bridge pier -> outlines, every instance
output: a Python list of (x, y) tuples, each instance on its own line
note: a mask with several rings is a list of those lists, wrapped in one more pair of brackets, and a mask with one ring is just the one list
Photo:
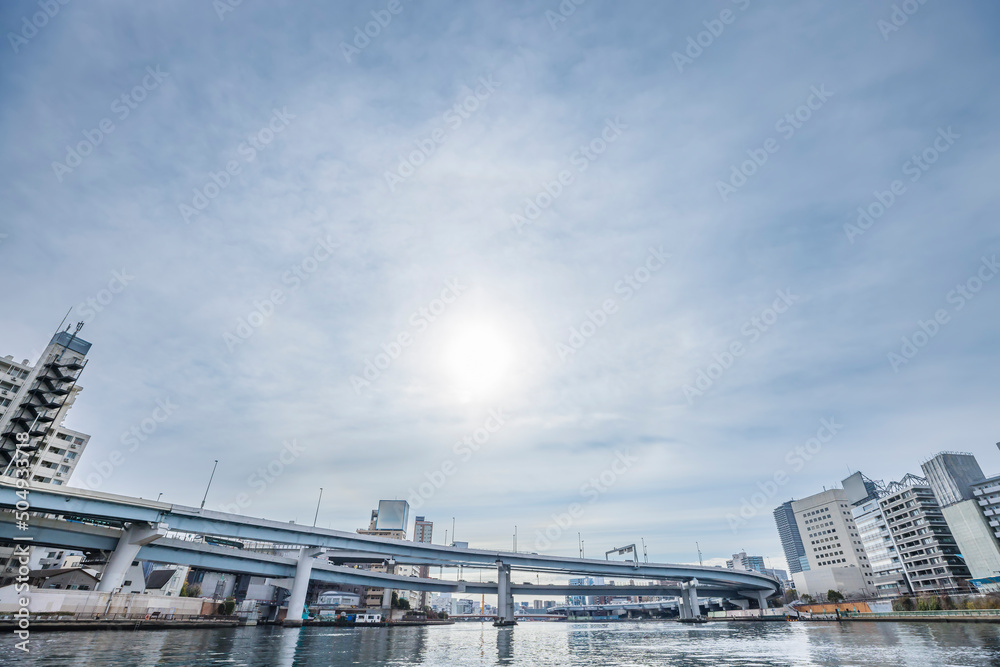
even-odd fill
[(312, 567), (316, 556), (324, 550), (317, 547), (303, 547), (300, 551), (287, 608), (287, 612), (283, 624), (287, 627), (297, 627), (302, 625), (302, 618), (305, 606), (305, 600), (311, 575)]
[(167, 524), (163, 523), (153, 524), (146, 524), (130, 524), (124, 531), (119, 539), (115, 549), (110, 556), (95, 590), (99, 592), (112, 592), (121, 587), (128, 570), (138, 554), (141, 547), (163, 537), (167, 531)]
[(757, 591), (757, 600), (761, 611), (762, 616), (768, 607), (767, 602), (767, 594), (763, 591)]
[(683, 582), (681, 586), (681, 595), (679, 599), (678, 606), (679, 615), (681, 619), (692, 619), (700, 615), (700, 610), (698, 600), (697, 586), (698, 582), (696, 578), (687, 582)]
[(498, 617), (494, 624), (499, 627), (516, 625), (514, 618), (514, 604), (510, 578), (511, 576), (511, 565), (506, 565), (501, 561), (497, 561), (498, 577), (498, 585), (497, 590), (498, 602), (497, 606), (498, 612)]

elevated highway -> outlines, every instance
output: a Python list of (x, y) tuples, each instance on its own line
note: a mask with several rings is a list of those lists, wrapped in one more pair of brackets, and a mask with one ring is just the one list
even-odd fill
[[(61, 486), (33, 484), (28, 499), (32, 515), (27, 531), (16, 530), (10, 512), (0, 517), (0, 539), (32, 538), (33, 543), (77, 549), (105, 550), (112, 552), (97, 590), (113, 590), (120, 586), (130, 563), (136, 558), (293, 580), (288, 612), (292, 623), (300, 616), (309, 579), (392, 589), (498, 594), (501, 619), (513, 623), (513, 595), (558, 595), (571, 594), (610, 595), (677, 595), (690, 616), (696, 614), (698, 595), (753, 599), (760, 604), (780, 588), (775, 579), (759, 573), (689, 565), (619, 562), (492, 550), (470, 549), (404, 541), (300, 525)], [(498, 581), (494, 583), (453, 582), (407, 577), (340, 566), (333, 563), (388, 561), (445, 566), (497, 567)], [(664, 586), (609, 586), (610, 592), (599, 592), (593, 587), (518, 585), (511, 581), (512, 568), (519, 571), (612, 577), (622, 580), (666, 580), (674, 583)], [(292, 558), (169, 538), (166, 531), (274, 544), (299, 552)], [(12, 479), (0, 477), (0, 510), (14, 510), (20, 499)], [(321, 554), (332, 558), (332, 563), (315, 558)], [(98, 526), (78, 521), (98, 522)]]

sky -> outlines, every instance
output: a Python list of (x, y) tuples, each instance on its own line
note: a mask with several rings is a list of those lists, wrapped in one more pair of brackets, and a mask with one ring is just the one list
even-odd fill
[(66, 426), (93, 435), (71, 485), (197, 506), (218, 460), (206, 507), (280, 520), (311, 523), (322, 487), (318, 525), (346, 530), (364, 528), (379, 499), (409, 499), (412, 513), (434, 521), (434, 542), (457, 539), (479, 548), (513, 548), (542, 553), (596, 556), (634, 542), (657, 562), (711, 562), (742, 550), (785, 564), (771, 512), (784, 501), (821, 492), (858, 469), (873, 479), (896, 480), (942, 449), (974, 452), (988, 475), (1000, 473), (996, 332), (1000, 307), (998, 205), (998, 8), (987, 2), (628, 2), (279, 2), (4, 2), (0, 67), (0, 269), (3, 279), (0, 355), (35, 359), (66, 313), (93, 346)]

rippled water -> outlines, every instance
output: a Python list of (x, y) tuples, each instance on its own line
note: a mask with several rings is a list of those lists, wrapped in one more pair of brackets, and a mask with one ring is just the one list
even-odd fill
[(693, 627), (668, 622), (554, 623), (535, 622), (498, 630), (488, 624), (460, 623), (450, 626), (364, 629), (255, 627), (205, 630), (33, 633), (30, 657), (13, 648), (13, 638), (6, 638), (0, 648), (0, 665), (152, 667), (219, 665), (230, 667), (312, 667), (326, 665), (571, 665), (778, 666), (913, 666), (926, 667), (1000, 665), (1000, 624), (851, 623), (715, 623)]

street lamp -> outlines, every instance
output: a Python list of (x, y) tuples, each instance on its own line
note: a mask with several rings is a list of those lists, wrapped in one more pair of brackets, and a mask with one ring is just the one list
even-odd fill
[(204, 507), (211, 484), (214, 478), (214, 476), (218, 463), (217, 458), (214, 462), (213, 470), (211, 474), (210, 479), (203, 498), (200, 505), (200, 509), (203, 509)]

